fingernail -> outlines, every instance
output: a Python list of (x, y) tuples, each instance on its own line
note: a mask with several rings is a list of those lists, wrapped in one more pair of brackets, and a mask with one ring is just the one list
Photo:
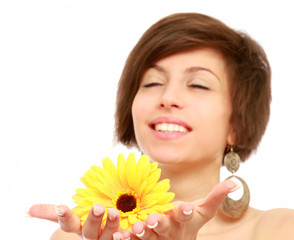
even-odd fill
[(55, 205), (55, 210), (57, 215), (62, 217), (63, 215), (64, 217), (65, 211), (65, 210), (56, 206)]
[(113, 236), (113, 240), (120, 240), (120, 236), (118, 234), (114, 233)]
[(231, 179), (229, 181), (233, 182), (232, 183), (231, 189), (229, 190), (229, 194), (230, 193), (234, 192), (240, 188), (241, 188), (242, 185), (241, 184), (239, 181), (235, 181)]
[(158, 226), (158, 222), (156, 222), (152, 225), (147, 225), (148, 228), (153, 229), (157, 227)]
[(105, 211), (104, 208), (99, 205), (94, 205), (93, 208), (93, 215), (97, 217), (101, 216), (104, 211)]
[(115, 210), (110, 208), (109, 210), (108, 208), (108, 213), (107, 213), (109, 220), (113, 222), (114, 221), (116, 220), (117, 216), (117, 214)]
[(145, 230), (143, 230), (142, 233), (137, 233), (136, 236), (140, 238), (144, 236), (145, 232)]
[(183, 214), (187, 216), (191, 215), (193, 211), (192, 209), (189, 211), (183, 211)]

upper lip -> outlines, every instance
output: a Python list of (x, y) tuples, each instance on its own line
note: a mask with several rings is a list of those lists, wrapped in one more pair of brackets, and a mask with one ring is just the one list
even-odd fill
[(155, 119), (150, 122), (149, 126), (154, 129), (156, 124), (165, 123), (175, 124), (185, 127), (188, 131), (192, 131), (192, 127), (190, 126), (185, 122), (178, 118), (169, 116), (162, 116), (164, 117), (159, 117)]

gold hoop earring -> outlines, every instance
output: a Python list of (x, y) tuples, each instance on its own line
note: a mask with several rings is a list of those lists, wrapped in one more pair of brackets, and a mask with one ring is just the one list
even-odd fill
[(233, 148), (231, 148), (231, 151), (226, 154), (224, 158), (224, 164), (226, 167), (232, 174), (230, 177), (226, 178), (226, 180), (233, 178), (235, 178), (239, 180), (242, 184), (243, 188), (243, 193), (242, 197), (238, 200), (235, 200), (227, 196), (221, 206), (221, 209), (226, 216), (233, 218), (239, 218), (245, 213), (248, 208), (250, 200), (250, 192), (248, 186), (244, 180), (240, 177), (234, 175), (237, 170), (239, 169), (241, 160), (240, 159), (239, 155), (233, 151)]

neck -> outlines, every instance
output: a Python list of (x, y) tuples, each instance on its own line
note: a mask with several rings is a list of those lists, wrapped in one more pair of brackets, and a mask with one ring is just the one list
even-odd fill
[(171, 188), (170, 191), (175, 193), (175, 197), (174, 201), (194, 201), (200, 199), (204, 197), (219, 183), (220, 179), (220, 164), (217, 163), (221, 161), (216, 160), (216, 161), (209, 164), (178, 164), (181, 166), (162, 164), (159, 166), (162, 170), (161, 178), (166, 180), (166, 178), (170, 179)]

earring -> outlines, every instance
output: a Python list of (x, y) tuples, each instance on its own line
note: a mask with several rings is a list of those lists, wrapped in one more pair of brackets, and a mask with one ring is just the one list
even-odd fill
[(237, 176), (234, 175), (235, 173), (239, 168), (241, 160), (238, 154), (234, 152), (232, 147), (231, 146), (230, 152), (227, 153), (224, 158), (224, 164), (226, 167), (232, 174), (230, 177), (226, 178), (226, 180), (233, 178), (235, 178), (239, 180), (242, 184), (244, 192), (243, 193), (242, 197), (238, 200), (234, 200), (227, 196), (221, 206), (221, 210), (222, 210), (224, 214), (232, 218), (238, 218), (242, 216), (246, 211), (248, 208), (250, 200), (250, 192), (248, 186), (245, 181), (241, 178)]

